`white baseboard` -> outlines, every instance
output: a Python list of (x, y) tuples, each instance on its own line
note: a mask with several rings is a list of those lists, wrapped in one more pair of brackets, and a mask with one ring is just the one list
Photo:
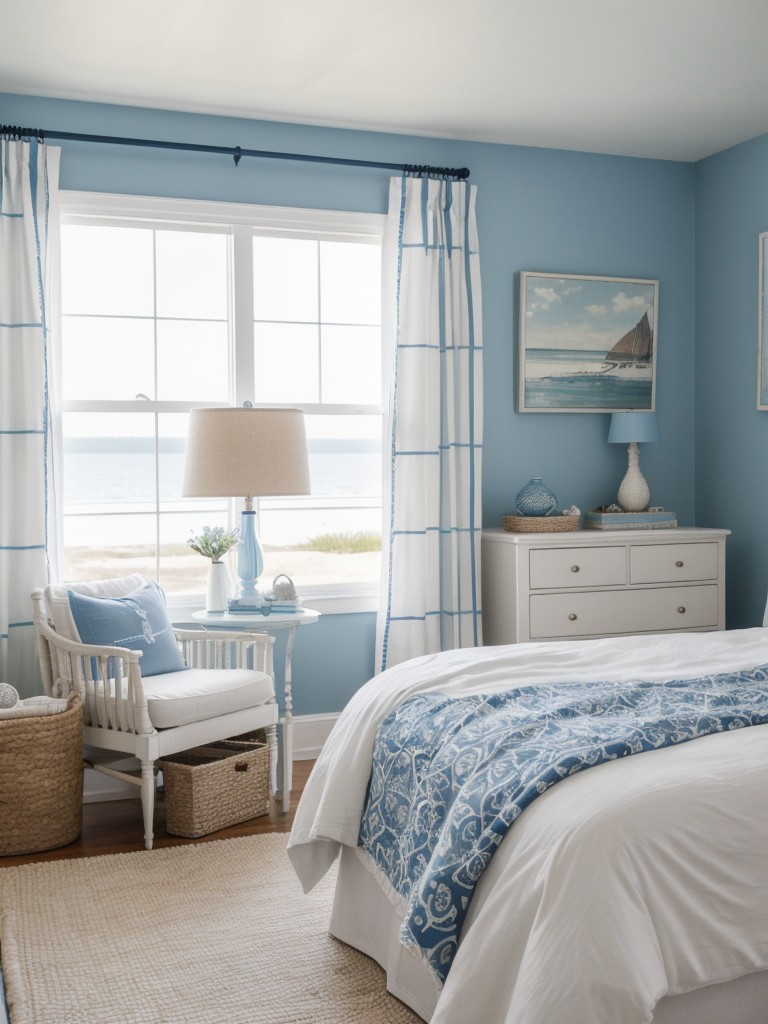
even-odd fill
[[(293, 717), (293, 760), (315, 760), (338, 717), (338, 713), (321, 714), (297, 716)], [(125, 783), (93, 770), (87, 770), (85, 774), (83, 799), (84, 803), (125, 799), (138, 799), (140, 795), (139, 789), (135, 784)], [(120, 763), (127, 768), (131, 767), (130, 758)], [(138, 761), (134, 761), (134, 766), (138, 766)]]
[(293, 760), (313, 760), (317, 758), (324, 743), (339, 716), (338, 712), (337, 713), (320, 714), (297, 716), (293, 719), (294, 728), (293, 733)]

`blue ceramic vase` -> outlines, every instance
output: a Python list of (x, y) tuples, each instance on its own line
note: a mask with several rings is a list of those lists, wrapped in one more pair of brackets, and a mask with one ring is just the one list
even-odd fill
[(518, 493), (516, 497), (516, 509), (519, 514), (525, 516), (547, 516), (555, 512), (557, 508), (557, 499), (554, 493), (543, 483), (541, 478), (534, 477)]

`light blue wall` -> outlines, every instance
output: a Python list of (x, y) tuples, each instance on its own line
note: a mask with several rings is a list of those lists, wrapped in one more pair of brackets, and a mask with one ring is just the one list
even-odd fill
[(756, 626), (761, 622), (768, 584), (768, 476), (765, 471), (768, 448), (768, 413), (756, 411), (758, 334), (758, 233), (768, 230), (768, 134), (700, 162), (696, 167), (696, 345), (695, 400), (696, 432), (696, 509), (700, 522), (729, 528), (727, 621), (729, 628)]
[[(0, 94), (0, 122), (51, 129), (379, 160), (469, 167), (478, 190), (485, 356), (484, 524), (495, 526), (512, 507), (515, 493), (533, 475), (543, 476), (564, 505), (574, 503), (585, 510), (613, 499), (625, 469), (625, 451), (606, 444), (609, 417), (604, 414), (540, 415), (515, 413), (518, 274), (524, 271), (659, 278), (658, 403), (662, 441), (644, 448), (641, 459), (654, 501), (674, 510), (681, 525), (694, 525), (694, 167), (689, 164), (301, 126)], [(68, 189), (212, 199), (263, 204), (386, 212), (387, 172), (243, 158), (238, 168), (229, 157), (62, 142), (61, 186)], [(299, 714), (338, 710), (373, 671), (373, 615), (329, 617), (299, 635), (295, 650), (295, 711)], [(700, 525), (729, 525), (708, 513)]]

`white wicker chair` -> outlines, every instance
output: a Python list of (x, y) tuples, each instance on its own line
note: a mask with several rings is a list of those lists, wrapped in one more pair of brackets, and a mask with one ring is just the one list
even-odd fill
[[(70, 584), (33, 592), (32, 598), (41, 672), (47, 695), (66, 697), (72, 692), (80, 694), (84, 713), (83, 739), (87, 747), (86, 765), (111, 776), (140, 786), (145, 834), (145, 848), (152, 849), (155, 790), (155, 761), (163, 756), (258, 729), (267, 729), (272, 794), (276, 789), (276, 726), (279, 714), (274, 692), (271, 636), (256, 633), (173, 630), (185, 664), (191, 670), (142, 678), (140, 664), (142, 653), (122, 647), (101, 647), (82, 643), (63, 634), (70, 631), (62, 618), (61, 595), (67, 588), (104, 597), (123, 596), (143, 582), (139, 576), (127, 580), (100, 581), (95, 584)], [(133, 757), (140, 761), (140, 772), (114, 767), (114, 763)]]

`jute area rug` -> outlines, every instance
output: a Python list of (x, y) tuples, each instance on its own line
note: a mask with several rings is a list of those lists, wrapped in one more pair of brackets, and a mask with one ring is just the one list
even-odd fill
[(57, 861), (0, 869), (0, 951), (11, 1024), (417, 1024), (421, 1019), (386, 991), (384, 973), (372, 960), (327, 935), (335, 871), (305, 897), (286, 855), (286, 835), (268, 834), (142, 852)]

